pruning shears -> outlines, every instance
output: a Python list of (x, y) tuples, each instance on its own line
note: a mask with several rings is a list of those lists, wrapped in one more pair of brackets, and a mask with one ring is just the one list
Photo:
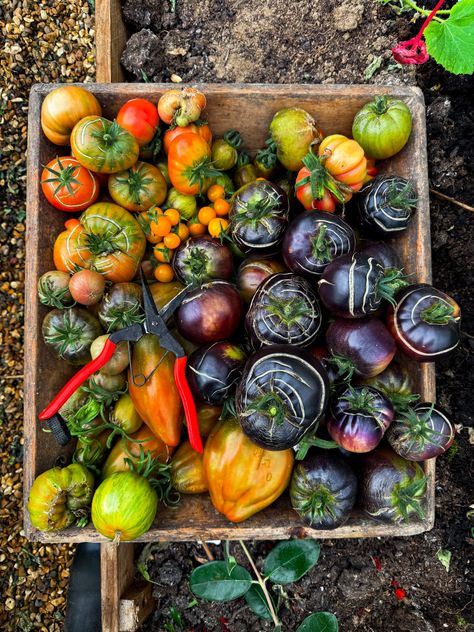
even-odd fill
[(101, 369), (111, 358), (117, 345), (122, 341), (136, 342), (146, 334), (152, 334), (159, 337), (161, 346), (176, 356), (174, 367), (174, 378), (184, 409), (190, 442), (193, 449), (199, 452), (203, 452), (196, 409), (193, 397), (186, 378), (187, 356), (182, 346), (171, 334), (166, 324), (167, 319), (171, 316), (184, 299), (187, 293), (183, 291), (171, 300), (162, 310), (158, 311), (148, 284), (140, 270), (145, 318), (143, 323), (137, 323), (119, 330), (110, 334), (100, 354), (93, 360), (80, 369), (64, 386), (49, 405), (40, 413), (39, 419), (46, 422), (56, 440), (62, 445), (66, 445), (71, 437), (67, 426), (58, 411), (78, 388), (94, 373)]

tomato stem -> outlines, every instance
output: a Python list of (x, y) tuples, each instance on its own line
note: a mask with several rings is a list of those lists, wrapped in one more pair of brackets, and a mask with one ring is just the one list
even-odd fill
[(420, 317), (426, 323), (434, 325), (446, 325), (453, 319), (454, 307), (448, 303), (439, 301), (432, 304), (421, 312)]

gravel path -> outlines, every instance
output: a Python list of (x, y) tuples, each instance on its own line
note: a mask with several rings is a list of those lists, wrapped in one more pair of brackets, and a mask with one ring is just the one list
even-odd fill
[(94, 59), (94, 11), (86, 0), (51, 1), (37, 2), (30, 0), (3, 0), (0, 4), (0, 195), (1, 205), (0, 230), (0, 547), (0, 629), (14, 632), (35, 630), (58, 632), (62, 629), (70, 564), (72, 560), (73, 546), (42, 546), (26, 541), (22, 529), (23, 516), (22, 505), (22, 434), (23, 312), (25, 208), (27, 113), (28, 95), (31, 85), (38, 82), (75, 81), (93, 81), (95, 72)]

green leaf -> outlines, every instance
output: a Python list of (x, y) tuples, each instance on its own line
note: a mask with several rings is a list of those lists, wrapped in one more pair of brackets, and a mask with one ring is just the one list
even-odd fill
[(429, 54), (448, 71), (454, 74), (472, 74), (474, 70), (474, 0), (461, 0), (452, 7), (449, 18), (441, 21), (432, 20), (424, 32), (424, 36)]
[(270, 612), (269, 607), (262, 589), (258, 584), (253, 584), (250, 589), (246, 592), (244, 597), (247, 603), (251, 609), (256, 615), (265, 620), (269, 621), (273, 620)]
[(447, 550), (439, 549), (436, 554), (438, 559), (442, 565), (443, 565), (447, 572), (449, 572), (451, 559), (452, 555), (451, 551)]
[(252, 584), (252, 579), (248, 571), (243, 566), (236, 565), (229, 574), (226, 563), (221, 561), (215, 561), (203, 565), (195, 569), (190, 576), (190, 587), (192, 592), (197, 596), (203, 599), (211, 601), (228, 601), (236, 599), (242, 596), (248, 591)]
[(275, 583), (285, 584), (297, 581), (317, 563), (320, 551), (320, 546), (317, 542), (310, 540), (293, 540), (279, 543), (270, 553), (265, 560), (263, 569), (265, 576)]
[(382, 65), (383, 57), (381, 56), (375, 56), (372, 62), (365, 68), (364, 73), (364, 79), (366, 80), (370, 80), (376, 72), (381, 66)]
[(318, 612), (312, 614), (305, 619), (297, 629), (296, 632), (338, 632), (339, 628), (337, 619), (334, 614), (327, 612)]

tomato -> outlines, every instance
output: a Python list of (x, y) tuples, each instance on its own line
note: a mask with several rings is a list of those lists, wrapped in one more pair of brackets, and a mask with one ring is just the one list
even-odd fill
[(199, 494), (207, 491), (208, 487), (203, 466), (203, 455), (192, 448), (189, 441), (185, 441), (179, 448), (171, 460), (171, 478), (173, 487), (180, 493), (191, 494)]
[(72, 275), (69, 282), (69, 290), (73, 299), (78, 303), (87, 306), (95, 304), (101, 300), (105, 290), (105, 279), (100, 273), (90, 270), (82, 269)]
[(134, 283), (125, 282), (123, 283), (114, 283), (111, 287), (105, 294), (98, 308), (97, 313), (99, 319), (102, 325), (107, 332), (116, 331), (136, 323), (141, 323), (144, 319), (144, 314), (141, 306), (142, 300), (142, 294), (141, 285)]
[[(111, 357), (105, 365), (100, 370), (101, 373), (108, 375), (116, 375), (123, 372), (128, 366), (129, 359), (128, 354), (128, 345), (126, 341), (122, 340), (117, 345)], [(109, 336), (109, 334), (105, 334), (97, 337), (91, 344), (90, 351), (92, 359), (94, 359), (99, 356), (102, 351)]]
[(92, 314), (83, 308), (74, 307), (64, 310), (54, 309), (48, 312), (44, 318), (42, 325), (42, 333), (44, 341), (55, 353), (58, 357), (73, 365), (83, 365), (91, 360), (90, 349), (91, 344), (102, 332), (99, 320)]
[(135, 409), (131, 398), (129, 394), (125, 393), (117, 400), (110, 414), (109, 421), (121, 429), (128, 434), (138, 431), (143, 425), (143, 421)]
[[(139, 158), (145, 161), (150, 162), (158, 166), (161, 171), (161, 167), (158, 163), (161, 153), (162, 145), (162, 130), (158, 127), (151, 141), (145, 145), (140, 146)], [(166, 179), (165, 173), (163, 174)]]
[(172, 89), (165, 91), (158, 101), (158, 112), (161, 119), (168, 125), (174, 124), (180, 127), (185, 127), (191, 123), (197, 121), (206, 105), (206, 99), (204, 95), (196, 89), (191, 87), (179, 89)]
[(65, 272), (54, 270), (43, 274), (38, 281), (38, 296), (42, 304), (59, 309), (70, 307), (74, 304), (74, 300), (70, 292), (69, 287), (70, 275)]
[(126, 541), (135, 539), (144, 533), (151, 527), (157, 511), (158, 497), (155, 491), (146, 479), (132, 472), (118, 472), (105, 479), (96, 490), (92, 502), (92, 522), (99, 533), (115, 541)]
[(242, 145), (242, 138), (239, 132), (231, 129), (225, 132), (223, 138), (215, 140), (212, 145), (212, 158), (214, 166), (221, 171), (227, 171), (231, 169), (236, 165), (238, 158), (238, 154), (237, 149)]
[(138, 212), (147, 210), (156, 205), (160, 205), (166, 200), (167, 188), (166, 182), (161, 172), (157, 167), (145, 162), (138, 161), (128, 169), (109, 176), (108, 187), (110, 195), (115, 202), (120, 205), (129, 210)]
[(271, 451), (259, 447), (246, 437), (235, 419), (229, 419), (218, 424), (212, 431), (205, 444), (203, 462), (212, 502), (215, 508), (233, 522), (241, 522), (268, 506), (281, 495), (288, 485), (291, 476), (294, 460), (292, 449)]
[(129, 168), (137, 161), (139, 153), (139, 144), (132, 134), (118, 125), (116, 121), (112, 122), (102, 117), (96, 116), (87, 116), (79, 121), (72, 130), (70, 140), (72, 152), (75, 158), (85, 167), (95, 172), (108, 174), (122, 171)]
[(100, 104), (94, 95), (87, 90), (79, 86), (67, 85), (55, 89), (48, 93), (42, 104), (41, 113), (41, 125), (44, 133), (49, 140), (55, 144), (65, 146), (69, 145), (71, 132), (77, 122), (87, 116), (94, 115), (100, 116), (102, 112)]
[(177, 446), (180, 440), (181, 427), (183, 414), (181, 400), (174, 379), (174, 355), (170, 353), (160, 346), (158, 336), (146, 334), (134, 346), (131, 367), (128, 378), (130, 396), (138, 413), (156, 436), (160, 438), (169, 446)]
[(154, 104), (145, 99), (137, 98), (128, 101), (121, 107), (117, 115), (116, 120), (119, 125), (131, 133), (137, 140), (141, 147), (151, 142), (159, 125), (159, 117), (157, 109)]
[(129, 212), (117, 205), (105, 202), (101, 202), (92, 205), (82, 214), (79, 221), (73, 220), (66, 222), (66, 230), (57, 237), (54, 246), (54, 263), (57, 269), (71, 273), (83, 268), (95, 270), (103, 275), (105, 279), (114, 283), (129, 281), (135, 276), (144, 253), (146, 244), (145, 236), (139, 224)]
[(195, 133), (187, 133), (179, 136), (171, 143), (168, 153), (168, 160), (169, 176), (174, 188), (179, 192), (188, 195), (198, 195), (206, 192), (213, 182), (212, 178), (220, 173), (216, 169), (212, 167), (212, 159), (211, 150), (207, 142)]
[(79, 436), (72, 458), (74, 463), (79, 463), (94, 472), (97, 471), (97, 467), (102, 463), (108, 450), (107, 443), (112, 430), (107, 429), (92, 436), (83, 438)]
[[(238, 189), (247, 184), (256, 180), (257, 178), (257, 171), (254, 165), (250, 163), (250, 158), (246, 152), (241, 152), (238, 158), (236, 168), (233, 174), (233, 178), (235, 185)], [(218, 178), (215, 182), (219, 182)]]
[(197, 214), (197, 203), (196, 198), (192, 195), (186, 195), (178, 191), (174, 188), (170, 188), (168, 194), (166, 201), (167, 206), (178, 210), (183, 218), (187, 220), (191, 219), (195, 215)]
[(294, 171), (301, 169), (304, 156), (310, 151), (311, 147), (319, 143), (324, 136), (313, 117), (303, 109), (298, 107), (280, 109), (274, 116), (269, 128), (271, 139), (276, 146), (276, 154), (279, 161), (287, 170)]
[(88, 519), (88, 511), (92, 498), (94, 486), (94, 476), (83, 466), (75, 463), (63, 468), (55, 467), (40, 474), (35, 480), (30, 490), (27, 507), (32, 525), (41, 531), (54, 531), (67, 528), (75, 523), (79, 526), (86, 526)]
[(203, 403), (196, 402), (196, 406), (198, 418), (199, 429), (201, 437), (207, 437), (215, 426), (219, 421), (222, 411), (222, 407), (217, 406), (213, 406)]
[(352, 131), (353, 137), (361, 146), (367, 155), (374, 159), (386, 159), (398, 153), (406, 144), (410, 135), (412, 126), (412, 117), (410, 109), (403, 100), (385, 96), (376, 96), (373, 101), (366, 104), (356, 115), (353, 122)]
[(195, 133), (205, 140), (210, 146), (212, 143), (212, 132), (207, 122), (199, 121), (196, 123), (192, 123), (184, 127), (177, 126), (170, 128), (164, 133), (163, 140), (163, 149), (166, 155), (168, 154), (169, 148), (173, 140), (184, 133), (191, 132)]
[(41, 178), (42, 191), (48, 201), (58, 209), (68, 212), (75, 212), (83, 210), (96, 201), (100, 191), (100, 184), (96, 175), (81, 165), (74, 157), (64, 156), (52, 160), (44, 167)]
[(333, 177), (338, 181), (350, 186), (353, 191), (358, 191), (362, 187), (367, 175), (367, 161), (362, 148), (356, 141), (339, 134), (333, 134), (323, 139), (318, 149), (319, 156), (323, 157), (323, 162), (324, 166)]
[(316, 209), (332, 213), (336, 210), (337, 204), (348, 202), (352, 196), (352, 190), (349, 186), (337, 181), (329, 172), (324, 165), (322, 160), (310, 152), (303, 158), (303, 166), (297, 174), (295, 185), (295, 190), (297, 198), (307, 211)]
[(174, 272), (172, 267), (167, 263), (163, 263), (158, 265), (154, 272), (154, 277), (155, 275), (156, 280), (162, 283), (166, 283), (171, 282), (174, 278)]
[[(130, 471), (130, 462), (135, 468), (139, 468), (149, 459), (157, 463), (167, 463), (173, 451), (173, 449), (168, 446), (159, 438), (155, 436), (148, 426), (144, 424), (128, 438), (123, 437), (114, 445), (103, 466), (101, 474), (102, 480), (115, 473), (123, 471)], [(134, 413), (142, 423), (141, 419), (134, 410)]]

